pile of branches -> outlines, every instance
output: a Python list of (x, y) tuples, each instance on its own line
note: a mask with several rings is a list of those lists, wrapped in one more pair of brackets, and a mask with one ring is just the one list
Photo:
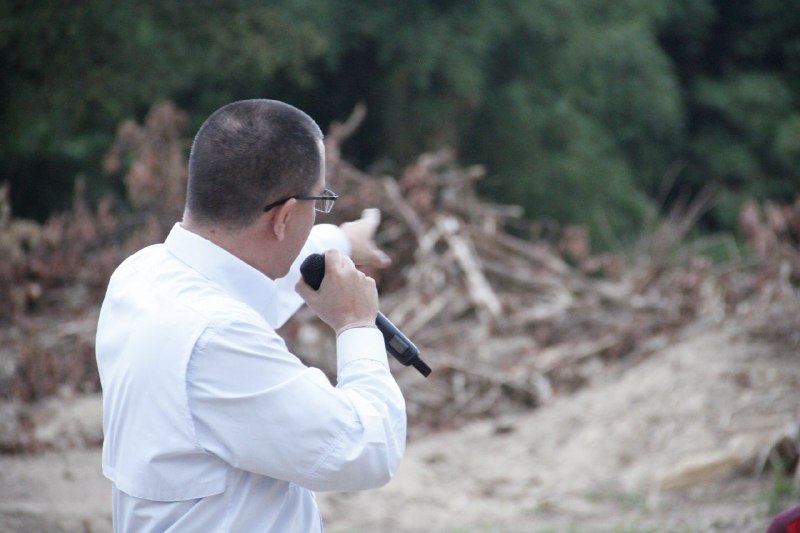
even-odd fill
[(79, 286), (91, 292), (80, 303), (87, 306), (101, 298), (111, 273), (127, 255), (145, 246), (162, 240), (171, 226), (182, 214), (186, 175), (185, 150), (187, 143), (181, 133), (187, 118), (169, 102), (153, 106), (143, 126), (127, 120), (119, 127), (116, 142), (105, 157), (104, 166), (108, 174), (121, 172), (125, 158), (134, 162), (125, 170), (126, 200), (106, 195), (93, 208), (87, 201), (86, 182), (80, 179), (76, 183), (71, 209), (52, 216), (43, 223), (15, 218), (12, 213), (8, 185), (0, 184), (0, 299), (9, 303), (0, 307), (0, 322), (59, 307), (64, 287)]
[(755, 324), (750, 332), (753, 336), (767, 339), (783, 345), (788, 351), (796, 353), (800, 345), (800, 299), (797, 294), (800, 283), (800, 196), (793, 203), (782, 205), (768, 202), (762, 205), (752, 201), (746, 203), (741, 210), (739, 220), (739, 231), (747, 240), (752, 251), (753, 263), (750, 268), (750, 275), (740, 279), (738, 301), (743, 310), (755, 317)]
[[(587, 231), (578, 227), (565, 227), (549, 242), (536, 237), (542, 232), (535, 223), (523, 221), (521, 208), (490, 203), (476, 194), (476, 183), (486, 175), (482, 166), (459, 167), (451, 150), (423, 154), (397, 177), (373, 175), (360, 171), (339, 157), (339, 146), (357, 127), (365, 112), (358, 107), (348, 121), (333, 126), (327, 137), (328, 183), (341, 194), (335, 212), (339, 222), (357, 217), (363, 207), (379, 207), (384, 217), (376, 241), (393, 259), (393, 266), (379, 277), (382, 310), (416, 343), (435, 372), (426, 380), (409, 368), (395, 372), (407, 394), (412, 427), (425, 431), (457, 426), (467, 420), (540, 405), (559, 393), (570, 392), (588, 381), (599, 366), (625, 358), (637, 360), (666, 345), (692, 323), (723, 320), (757, 296), (772, 309), (779, 292), (784, 302), (796, 302), (799, 273), (800, 199), (793, 206), (768, 208), (769, 224), (752, 215), (755, 204), (745, 207), (743, 233), (756, 250), (754, 262), (744, 269), (715, 267), (708, 258), (681, 243), (709, 203), (708, 196), (677, 207), (657, 226), (646, 231), (638, 248), (625, 254), (592, 254)], [(799, 319), (783, 328), (797, 336)]]
[[(116, 142), (104, 160), (106, 172), (124, 174), (127, 198), (104, 197), (94, 206), (88, 204), (84, 181), (77, 180), (71, 209), (54, 215), (42, 223), (13, 217), (8, 185), (0, 185), (0, 341), (0, 399), (29, 403), (68, 391), (91, 392), (100, 390), (94, 355), (94, 334), (98, 308), (113, 270), (130, 254), (150, 244), (162, 241), (182, 213), (186, 174), (185, 152), (188, 144), (182, 133), (187, 118), (171, 102), (153, 106), (143, 125), (128, 120), (119, 127)], [(132, 165), (123, 168), (123, 160), (132, 160)]]
[[(358, 106), (349, 120), (332, 126), (326, 137), (328, 184), (341, 195), (334, 212), (322, 222), (340, 223), (358, 218), (365, 207), (380, 207), (383, 217), (376, 241), (393, 259), (392, 267), (377, 274), (382, 310), (416, 343), (434, 373), (427, 380), (411, 369), (397, 368), (395, 373), (406, 393), (412, 430), (424, 432), (453, 427), (476, 418), (536, 407), (557, 394), (573, 391), (588, 381), (599, 366), (624, 359), (637, 360), (666, 345), (687, 326), (701, 320), (720, 320), (734, 313), (761, 311), (765, 318), (754, 332), (798, 346), (800, 329), (797, 288), (800, 277), (800, 200), (789, 206), (747, 205), (742, 213), (742, 233), (755, 253), (745, 265), (721, 268), (679, 243), (703, 211), (703, 201), (683, 206), (646, 233), (639, 248), (626, 254), (594, 254), (585, 229), (567, 226), (543, 240), (540, 226), (523, 218), (520, 207), (498, 205), (481, 198), (476, 185), (486, 175), (482, 166), (461, 167), (451, 149), (424, 154), (395, 177), (363, 172), (341, 158), (339, 149), (364, 118), (365, 110)], [(41, 224), (12, 218), (5, 188), (0, 191), (0, 298), (10, 303), (0, 307), (1, 398), (30, 403), (62, 393), (65, 387), (84, 393), (99, 390), (93, 354), (95, 316), (111, 271), (130, 253), (163, 239), (182, 213), (188, 141), (182, 134), (187, 118), (170, 103), (155, 105), (142, 126), (131, 121), (120, 126), (118, 140), (104, 162), (108, 172), (123, 172), (128, 198), (102, 200), (92, 209), (78, 187), (72, 209)], [(319, 344), (333, 342), (329, 331), (307, 311), (300, 313), (281, 331), (298, 354), (331, 353)], [(334, 362), (312, 356), (307, 361), (335, 374)]]

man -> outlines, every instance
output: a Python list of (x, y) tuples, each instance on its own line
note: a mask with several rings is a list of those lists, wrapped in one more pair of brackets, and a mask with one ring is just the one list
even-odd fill
[[(389, 371), (382, 334), (373, 326), (379, 303), (374, 282), (353, 265), (385, 266), (387, 259), (371, 242), (378, 223), (376, 211), (343, 226), (315, 225), (315, 211), (329, 211), (337, 197), (325, 188), (324, 153), (321, 131), (310, 117), (288, 104), (267, 100), (249, 100), (231, 103), (214, 113), (199, 130), (191, 149), (185, 214), (162, 244), (150, 246), (128, 258), (112, 276), (97, 326), (97, 358), (104, 399), (103, 472), (113, 482), (112, 505), (115, 531), (303, 532), (323, 530), (312, 490), (361, 490), (383, 485), (394, 475), (405, 448), (406, 420), (403, 396)], [(337, 384), (334, 388), (321, 371), (306, 366), (288, 350), (276, 331), (303, 302), (336, 331)], [(300, 279), (298, 265), (309, 253), (325, 251), (325, 276), (317, 292)]]

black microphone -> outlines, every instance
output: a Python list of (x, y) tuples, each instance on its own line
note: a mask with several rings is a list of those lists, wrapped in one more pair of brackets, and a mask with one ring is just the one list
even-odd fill
[[(431, 369), (419, 356), (419, 351), (415, 345), (393, 324), (379, 311), (376, 318), (376, 325), (384, 337), (386, 350), (405, 366), (414, 366), (425, 378), (431, 373)], [(325, 273), (325, 260), (324, 255), (315, 253), (308, 256), (300, 266), (300, 271), (305, 282), (315, 290), (319, 289)]]

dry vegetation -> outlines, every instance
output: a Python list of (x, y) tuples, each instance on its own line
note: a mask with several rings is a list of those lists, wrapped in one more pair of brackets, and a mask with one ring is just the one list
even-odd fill
[[(567, 226), (554, 239), (544, 240), (537, 224), (523, 221), (517, 207), (492, 204), (477, 196), (474, 184), (485, 175), (482, 167), (460, 167), (449, 150), (425, 154), (398, 176), (376, 176), (359, 171), (339, 157), (339, 146), (358, 126), (365, 110), (358, 108), (346, 123), (333, 125), (327, 137), (329, 183), (341, 196), (330, 222), (340, 222), (357, 217), (364, 206), (379, 206), (384, 214), (377, 241), (395, 260), (391, 269), (379, 274), (383, 310), (413, 339), (435, 371), (427, 381), (411, 370), (399, 369), (396, 374), (407, 394), (412, 431), (418, 434), (456, 427), (470, 420), (534, 407), (581, 387), (598, 363), (641, 360), (667, 344), (685, 327), (703, 317), (750, 316), (751, 333), (796, 351), (800, 343), (800, 305), (797, 294), (800, 277), (800, 198), (793, 205), (748, 204), (741, 213), (741, 235), (751, 251), (736, 262), (720, 266), (680, 243), (703, 205), (690, 205), (647, 232), (635, 253), (593, 255), (585, 230)], [(38, 451), (49, 446), (36, 439), (35, 406), (51, 398), (99, 391), (93, 352), (94, 321), (109, 275), (122, 259), (142, 246), (161, 241), (181, 213), (186, 173), (185, 117), (169, 103), (155, 106), (142, 126), (129, 121), (119, 128), (118, 141), (104, 162), (109, 173), (126, 171), (127, 202), (106, 198), (90, 208), (79, 184), (72, 209), (41, 224), (12, 218), (5, 188), (0, 189), (0, 343), (0, 391), (4, 412), (0, 452)], [(306, 313), (301, 313), (281, 331), (301, 355), (309, 343), (330, 342), (322, 326)], [(797, 443), (789, 442), (782, 454), (790, 470), (797, 468)], [(330, 363), (312, 358), (312, 362), (330, 371)]]

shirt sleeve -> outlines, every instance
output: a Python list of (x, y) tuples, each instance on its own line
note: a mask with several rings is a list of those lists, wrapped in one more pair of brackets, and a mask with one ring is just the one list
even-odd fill
[(275, 321), (271, 326), (276, 329), (282, 326), (301, 306), (304, 302), (294, 289), (295, 285), (300, 278), (300, 266), (305, 258), (312, 253), (321, 253), (330, 249), (335, 249), (348, 256), (351, 254), (351, 245), (346, 235), (338, 226), (331, 224), (318, 224), (313, 227), (307, 241), (285, 277), (276, 280), (277, 315)]
[(187, 393), (199, 446), (237, 468), (294, 483), (312, 490), (360, 490), (384, 485), (394, 475), (405, 449), (406, 416), (404, 398), (390, 372), (381, 333), (373, 328), (355, 328), (342, 333), (337, 339), (338, 385), (334, 387), (320, 370), (308, 367), (288, 351), (278, 335), (255, 324), (243, 321), (205, 331), (190, 360), (187, 376)]

